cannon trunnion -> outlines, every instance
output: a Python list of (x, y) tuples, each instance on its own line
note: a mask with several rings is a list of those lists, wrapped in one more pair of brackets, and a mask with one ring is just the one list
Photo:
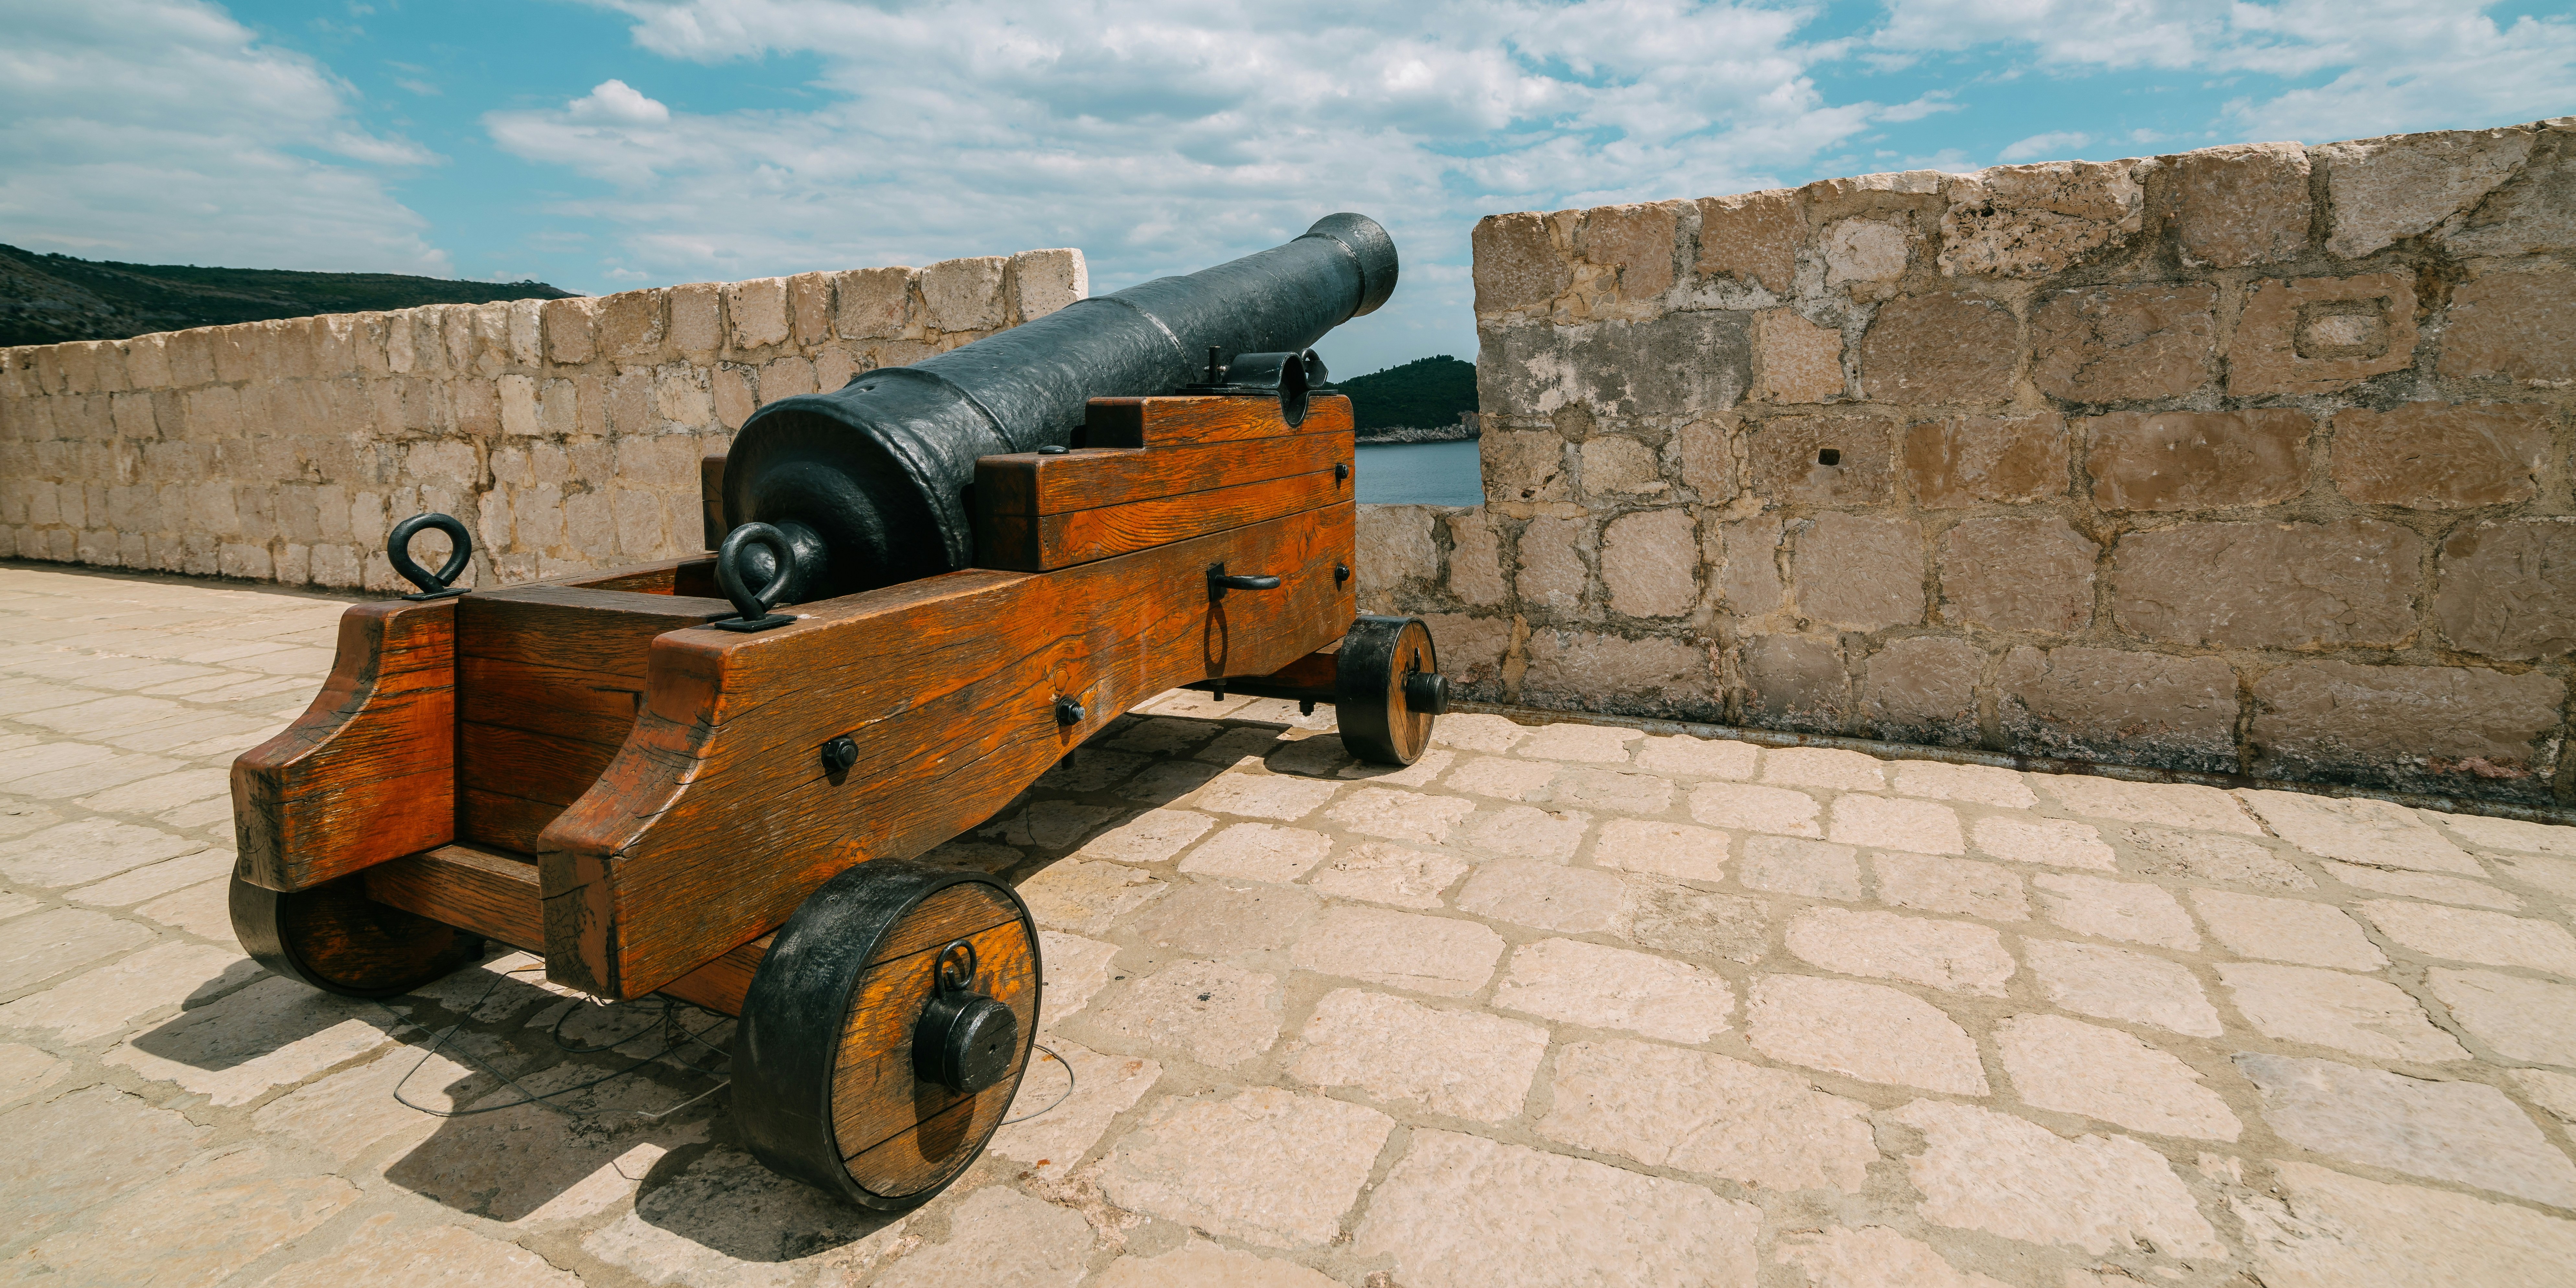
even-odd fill
[[(1207, 395), (1094, 398), (1083, 405), (1083, 449), (986, 452), (960, 487), (972, 565), (778, 609), (775, 627), (745, 632), (708, 556), (493, 590), (362, 603), (344, 616), (336, 668), (303, 719), (236, 762), (235, 927), (263, 964), (323, 989), (364, 996), (402, 992), (479, 959), (488, 940), (543, 954), (550, 980), (605, 999), (663, 993), (735, 1016), (733, 1111), (767, 1163), (865, 1206), (898, 1209), (924, 1202), (979, 1156), (1026, 1071), (1043, 984), (1034, 919), (1004, 881), (910, 861), (997, 812), (1066, 754), (1132, 707), (1174, 686), (1219, 684), (1341, 704), (1346, 743), (1366, 758), (1408, 764), (1444, 698), (1420, 622), (1355, 614), (1352, 424), (1348, 400), (1325, 392), (1291, 425), (1276, 398)], [(710, 539), (742, 517), (712, 497)]]

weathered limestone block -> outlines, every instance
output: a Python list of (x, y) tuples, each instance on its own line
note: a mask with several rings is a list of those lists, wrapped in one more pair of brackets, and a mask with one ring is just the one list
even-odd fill
[(1743, 699), (1744, 720), (1754, 726), (1830, 732), (1843, 728), (1852, 710), (1849, 682), (1837, 641), (1829, 635), (1761, 634), (1746, 637), (1741, 644), (1740, 665), (1746, 688)]
[(1778, 517), (1726, 523), (1721, 530), (1717, 588), (1727, 611), (1739, 617), (1758, 617), (1776, 610), (1784, 599), (1785, 590), (1779, 569), (1778, 554), (1782, 545), (1783, 523)]
[(1524, 700), (1536, 705), (1596, 710), (1614, 702), (1622, 709), (1645, 708), (1705, 712), (1717, 706), (1717, 692), (1708, 647), (1691, 642), (1661, 637), (1628, 638), (1579, 630), (1533, 630), (1527, 644), (1528, 665), (1520, 683)]
[(2023, 415), (1968, 415), (1915, 423), (1906, 429), (1904, 462), (1909, 485), (1918, 504), (1933, 509), (1964, 507), (1984, 503), (2026, 503), (2061, 494), (2066, 488), (2069, 438), (2064, 418), (2052, 412)]
[(1963, 292), (1898, 297), (1882, 305), (1860, 346), (1860, 370), (1863, 392), (1872, 401), (1907, 403), (1997, 402), (2009, 398), (2018, 355), (2018, 323), (2004, 303)]
[(2253, 681), (2256, 710), (2250, 729), (2256, 774), (2293, 779), (2321, 777), (2428, 783), (2444, 779), (2478, 781), (2488, 789), (2519, 787), (2546, 796), (2550, 752), (2545, 742), (2556, 729), (2565, 688), (2559, 679), (2537, 671), (2511, 675), (2481, 667), (2366, 665), (2321, 659), (2282, 667)]
[[(1806, 230), (1793, 190), (1775, 189), (1740, 195), (1704, 198), (1699, 203), (1701, 220), (1695, 269), (1700, 275), (1726, 275), (1784, 296), (1790, 289), (1796, 252)], [(1479, 293), (1478, 312), (1482, 314), (1484, 243), (1476, 243)]]
[(2045, 652), (2028, 646), (2013, 649), (2004, 660), (1996, 685), (2002, 729), (2015, 750), (2081, 758), (2116, 758), (2122, 762), (2222, 771), (2235, 768), (2236, 679), (2230, 666), (2216, 657), (2186, 657), (2086, 647), (2063, 647)]
[(2177, 229), (2187, 265), (2231, 268), (2295, 258), (2306, 249), (2312, 210), (2309, 183), (2311, 168), (2306, 152), (2295, 143), (2260, 143), (2205, 149), (2176, 157)]
[(1903, 222), (1857, 217), (1840, 220), (1826, 226), (1819, 237), (1819, 248), (1825, 262), (1827, 286), (1844, 286), (1854, 283), (1891, 283), (1903, 275), (1910, 256), (1910, 235)]
[(1431, 533), (1434, 512), (1431, 507), (1406, 505), (1367, 505), (1358, 507), (1356, 538), (1356, 594), (1362, 612), (1377, 613), (1401, 611), (1407, 591), (1419, 596), (1439, 580), (1439, 558)]
[(2560, 520), (2465, 525), (2446, 540), (2440, 552), (2433, 609), (2445, 640), (2455, 648), (2500, 659), (2523, 660), (2554, 656), (2576, 646), (2576, 526)]
[(1895, 421), (1884, 417), (1802, 415), (1774, 417), (1746, 424), (1750, 462), (1750, 492), (1770, 504), (1883, 505), (1893, 500), (1893, 456)]
[(1089, 296), (1087, 261), (1080, 249), (1052, 248), (1021, 252), (1011, 257), (1011, 310), (1018, 322), (1043, 317)]
[(1516, 581), (1519, 597), (1527, 608), (1558, 614), (1575, 614), (1585, 611), (1589, 573), (1581, 554), (1593, 545), (1593, 530), (1589, 519), (1561, 518), (1539, 518), (1526, 523), (1520, 540), (1521, 566)]
[(1467, 604), (1483, 606), (1501, 603), (1508, 592), (1502, 576), (1499, 536), (1489, 511), (1477, 508), (1446, 513), (1443, 518), (1451, 537), (1452, 546), (1447, 583), (1449, 589)]
[(1596, 434), (1577, 449), (1584, 497), (1596, 504), (1642, 494), (1665, 491), (1655, 451), (1639, 440), (1619, 434)]
[(2410, 402), (2384, 412), (2355, 407), (2337, 413), (2333, 421), (2332, 471), (2339, 491), (2356, 502), (2436, 509), (2449, 509), (2526, 501), (2536, 494), (2540, 475), (2550, 451), (2557, 410), (2543, 404)]
[(598, 353), (594, 331), (601, 303), (597, 297), (575, 297), (543, 301), (540, 316), (547, 360), (559, 365), (578, 365), (590, 362)]
[(2298, 496), (2306, 487), (2314, 422), (2307, 413), (2285, 407), (2223, 412), (2111, 413), (2082, 423), (2091, 440), (2086, 462), (2094, 503), (2103, 510), (2170, 511), (2273, 504)]
[(657, 289), (617, 293), (600, 299), (596, 330), (599, 348), (609, 357), (650, 360), (659, 354), (666, 332), (666, 307), (671, 291)]
[(1632, 513), (1612, 521), (1604, 530), (1601, 557), (1601, 572), (1611, 610), (1636, 617), (1674, 617), (1688, 612), (1698, 602), (1698, 544), (1692, 514), (1678, 506)]
[(929, 325), (940, 332), (977, 332), (998, 329), (1006, 323), (1003, 283), (1010, 259), (1005, 256), (983, 256), (940, 261), (921, 270), (920, 291), (927, 308)]
[(2475, 207), (2468, 218), (2446, 242), (2457, 255), (2509, 256), (2561, 250), (2576, 243), (2576, 150), (2567, 142), (2576, 133), (2563, 118), (2541, 134), (2523, 171)]
[(1788, 308), (1779, 308), (1757, 313), (1754, 325), (1754, 400), (1789, 404), (1826, 402), (1839, 397), (1846, 391), (1841, 359), (1843, 338), (1838, 331), (1810, 323)]
[(2441, 375), (2458, 378), (2501, 377), (2527, 386), (2565, 389), (2576, 377), (2576, 273), (2555, 267), (2488, 274), (2461, 286), (2453, 294), (2440, 365)]
[(1566, 463), (1566, 441), (1553, 430), (1487, 431), (1479, 438), (1479, 454), (1485, 494), (1490, 501), (1555, 502), (1570, 498), (1573, 479)]
[(2229, 392), (2239, 395), (2332, 392), (2377, 374), (2411, 367), (2417, 341), (2414, 275), (2408, 271), (2344, 277), (2262, 281), (2251, 289), (2230, 348)]
[(2349, 259), (2365, 256), (2405, 238), (2423, 234), (2485, 195), (2521, 165), (2532, 149), (2534, 135), (2523, 129), (2427, 132), (2334, 143), (2316, 148), (2314, 156), (2326, 169), (2333, 228), (2326, 245), (2333, 254)]
[(1943, 275), (2038, 277), (2058, 272), (2099, 248), (2123, 244), (2142, 227), (2144, 189), (2133, 175), (2134, 161), (2060, 162), (2041, 165), (1996, 167), (1949, 180), (1938, 263)]
[(1471, 238), (1476, 315), (1481, 319), (1520, 311), (1543, 310), (1573, 284), (1572, 265), (1553, 244), (1546, 216), (1535, 212), (1516, 212), (1486, 216), (1475, 225)]
[(2098, 546), (2056, 516), (2033, 518), (1985, 518), (1965, 520), (1944, 533), (1939, 544), (1943, 619), (1953, 623), (1981, 625), (1994, 630), (2075, 633), (2092, 620)]
[(2203, 387), (2215, 376), (2217, 290), (2213, 285), (2187, 284), (2083, 287), (2046, 297), (2030, 314), (2031, 380), (2042, 392), (2070, 402), (2099, 403), (2179, 397)]
[(1727, 424), (1721, 419), (1700, 419), (1685, 425), (1674, 435), (1680, 480), (1684, 486), (1697, 493), (1699, 500), (1709, 504), (1722, 504), (1732, 498), (1736, 490), (1736, 476), (1733, 446)]
[(879, 267), (842, 272), (835, 284), (835, 333), (844, 340), (891, 339), (902, 336), (913, 326), (913, 290), (917, 271), (907, 267)]
[(722, 290), (726, 313), (730, 322), (730, 346), (737, 350), (756, 349), (786, 342), (789, 332), (785, 277), (771, 277), (724, 284)]
[(1922, 621), (1925, 607), (1922, 532), (1911, 520), (1878, 518), (1841, 512), (1827, 512), (1816, 517), (1805, 532), (1796, 537), (1791, 560), (1799, 609), (1809, 618), (1848, 629), (1865, 631)]
[(1986, 653), (1964, 640), (1934, 636), (1918, 636), (1896, 641), (1865, 660), (1859, 707), (1860, 717), (1871, 737), (1954, 746), (1976, 741), (1978, 734), (1975, 691), (1984, 669)]
[(1502, 665), (1514, 633), (1513, 618), (1446, 613), (1419, 613), (1434, 638), (1441, 671), (1450, 676), (1459, 693), (1480, 700), (1498, 700), (1502, 695)]
[(793, 275), (788, 278), (788, 306), (791, 339), (799, 346), (809, 348), (831, 340), (833, 305), (833, 273), (814, 271)]
[(1598, 416), (1686, 416), (1734, 407), (1750, 384), (1751, 342), (1746, 315), (1720, 312), (1680, 312), (1645, 321), (1614, 320), (1567, 326), (1527, 323), (1482, 326), (1478, 380), (1480, 405), (1487, 414), (1545, 416), (1579, 403)]
[(2323, 524), (2211, 523), (2127, 534), (2115, 555), (2114, 614), (2121, 625), (2147, 638), (2195, 646), (2293, 648), (2344, 645), (2397, 645), (2412, 635), (2421, 541), (2410, 529), (2377, 520), (2349, 519)]
[(1631, 316), (1642, 316), (1632, 306), (1648, 306), (1672, 285), (1680, 202), (1663, 202), (1599, 207), (1584, 211), (1571, 236), (1573, 250), (1585, 263), (1605, 271), (1609, 280), (1593, 284), (1598, 296), (1592, 303), (1596, 313), (1604, 305), (1629, 305)]

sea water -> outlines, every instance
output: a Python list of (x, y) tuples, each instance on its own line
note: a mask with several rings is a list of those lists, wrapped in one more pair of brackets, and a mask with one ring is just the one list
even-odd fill
[(1424, 504), (1448, 506), (1478, 506), (1484, 503), (1477, 441), (1463, 441), (1409, 444), (1360, 445), (1356, 449), (1356, 500), (1368, 504)]

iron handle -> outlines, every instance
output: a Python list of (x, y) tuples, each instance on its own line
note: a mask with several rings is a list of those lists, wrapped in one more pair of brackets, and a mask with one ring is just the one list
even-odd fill
[(1253, 574), (1228, 575), (1222, 562), (1209, 567), (1207, 577), (1211, 599), (1220, 598), (1229, 590), (1276, 590), (1282, 585), (1281, 579), (1276, 575)]

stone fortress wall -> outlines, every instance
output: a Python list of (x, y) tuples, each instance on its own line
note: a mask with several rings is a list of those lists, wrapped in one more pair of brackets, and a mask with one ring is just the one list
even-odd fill
[(1538, 707), (1677, 717), (2172, 768), (2342, 781), (2532, 803), (2569, 800), (2576, 762), (2563, 757), (2576, 598), (2576, 118), (2514, 128), (2218, 149), (2142, 159), (1872, 175), (1736, 196), (1487, 217), (1473, 234), (1486, 506), (1377, 508), (1363, 515), (1363, 608), (1423, 613), (1472, 696)]
[[(488, 585), (677, 556), (703, 548), (698, 462), (764, 401), (841, 386), (854, 372), (914, 361), (1063, 307), (1089, 293), (1080, 251), (1041, 250), (1012, 255), (633, 291), (600, 297), (435, 306), (203, 328), (136, 338), (0, 349), (0, 551), (26, 558), (375, 590), (403, 588), (382, 552), (389, 524), (420, 511), (447, 511), (469, 524), (478, 547), (466, 583)], [(418, 541), (424, 564), (446, 543), (433, 533)]]

